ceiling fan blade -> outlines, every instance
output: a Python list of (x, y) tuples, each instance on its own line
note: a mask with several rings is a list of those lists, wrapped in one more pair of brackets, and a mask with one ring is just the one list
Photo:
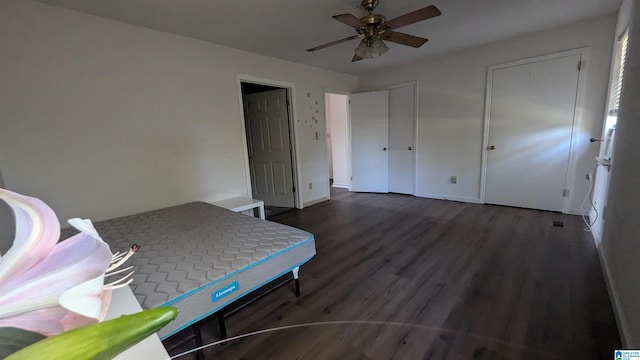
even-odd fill
[(363, 35), (355, 35), (339, 40), (338, 40), (308, 49), (305, 51), (312, 52), (329, 47), (337, 44), (355, 39), (363, 37)]
[(428, 41), (428, 39), (404, 33), (389, 30), (384, 32), (381, 36), (382, 39), (385, 40), (404, 45), (416, 48), (418, 48)]
[(332, 16), (334, 19), (352, 27), (358, 29), (365, 26), (365, 25), (360, 19), (353, 15), (348, 13), (344, 13), (346, 14), (341, 14)]
[(440, 11), (435, 5), (431, 5), (424, 8), (411, 12), (388, 21), (381, 25), (381, 30), (388, 29), (393, 29), (412, 24), (421, 21), (434, 17), (441, 15)]
[(359, 61), (364, 59), (363, 58), (355, 54), (354, 55), (352, 59), (352, 63), (353, 62)]

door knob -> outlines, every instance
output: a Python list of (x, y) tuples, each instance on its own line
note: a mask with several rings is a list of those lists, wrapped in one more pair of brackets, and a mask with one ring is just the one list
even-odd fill
[(413, 150), (413, 149), (410, 145), (408, 148), (409, 151)]
[(495, 145), (491, 145), (486, 148), (489, 150), (495, 150), (496, 148), (496, 146)]
[(387, 147), (385, 147), (384, 146), (383, 151), (387, 151)]

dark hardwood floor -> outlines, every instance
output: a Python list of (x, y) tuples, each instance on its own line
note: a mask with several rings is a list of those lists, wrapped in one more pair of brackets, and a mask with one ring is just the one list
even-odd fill
[[(228, 336), (288, 325), (323, 322), (331, 323), (276, 331), (252, 336), (207, 348), (206, 359), (610, 359), (614, 349), (621, 346), (597, 254), (591, 239), (579, 217), (533, 210), (435, 200), (390, 194), (365, 194), (336, 191), (329, 202), (277, 215), (269, 219), (313, 232), (316, 239), (317, 255), (300, 270), (302, 297), (296, 298), (290, 285), (279, 289), (227, 319)], [(204, 343), (217, 341), (217, 322), (212, 319), (202, 322)], [(553, 221), (564, 221), (564, 227), (553, 227)], [(196, 358), (189, 354), (183, 359)]]

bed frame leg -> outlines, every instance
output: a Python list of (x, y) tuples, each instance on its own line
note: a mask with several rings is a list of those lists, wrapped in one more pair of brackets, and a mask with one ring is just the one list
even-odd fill
[(217, 316), (221, 339), (225, 339), (227, 338), (227, 334), (225, 322), (224, 315), (222, 310), (221, 310), (217, 312)]
[[(201, 332), (200, 325), (197, 321), (193, 326), (194, 337), (195, 339), (195, 344), (196, 348), (200, 348), (203, 344), (202, 341), (202, 337)], [(196, 359), (199, 360), (204, 360), (204, 351), (201, 349), (196, 352)]]
[(299, 267), (295, 267), (297, 268), (292, 269), (293, 276), (295, 284), (295, 293), (296, 297), (300, 297), (300, 293), (299, 274)]

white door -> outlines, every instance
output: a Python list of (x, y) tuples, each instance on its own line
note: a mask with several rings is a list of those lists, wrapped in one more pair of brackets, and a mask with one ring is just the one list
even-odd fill
[(351, 98), (352, 164), (352, 179), (351, 190), (362, 192), (388, 192), (388, 163), (389, 107), (389, 92), (385, 90), (372, 92), (351, 94)]
[(280, 89), (260, 93), (243, 95), (244, 110), (246, 126), (249, 161), (253, 197), (264, 201), (267, 206), (294, 207), (293, 179), (287, 101), (286, 89)]
[(581, 58), (580, 54), (566, 56), (515, 66), (494, 69), (490, 79), (492, 83), (489, 124), (485, 197), (487, 203), (554, 211), (562, 211), (563, 207), (579, 73), (578, 64)]
[(330, 158), (333, 174), (333, 187), (345, 188), (349, 188), (350, 168), (348, 160), (349, 148), (348, 128), (349, 108), (349, 95), (326, 93), (325, 97), (327, 124), (328, 130), (330, 127), (330, 137), (327, 143), (331, 145)]
[(414, 83), (410, 85), (394, 88), (389, 91), (389, 183), (388, 188), (389, 192), (414, 195), (415, 166), (414, 153), (414, 148), (416, 109), (415, 103), (416, 95), (416, 87)]

